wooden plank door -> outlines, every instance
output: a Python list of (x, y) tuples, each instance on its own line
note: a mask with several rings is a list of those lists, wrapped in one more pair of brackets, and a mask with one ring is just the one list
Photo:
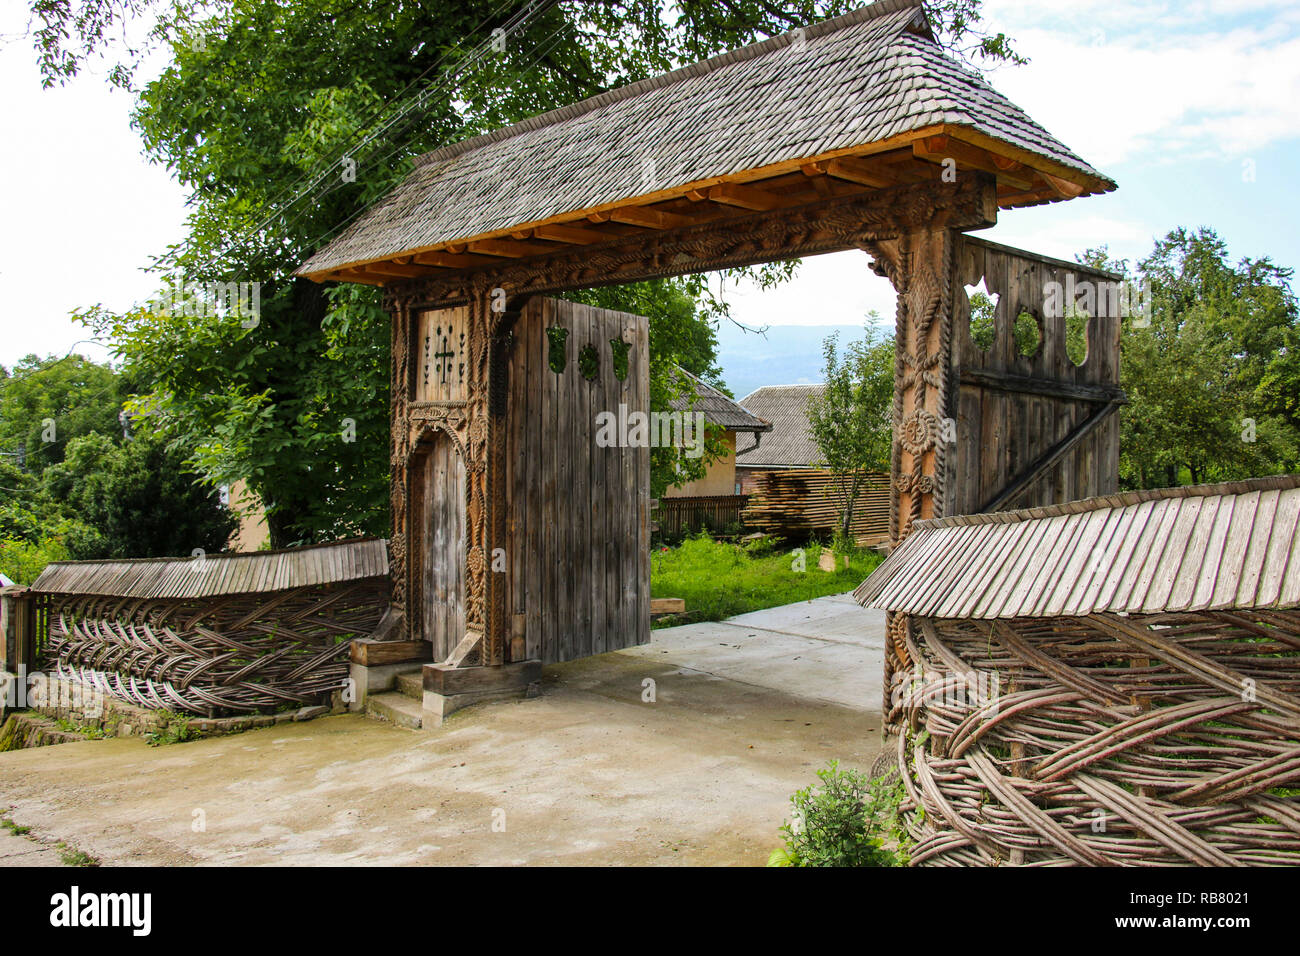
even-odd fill
[[(648, 324), (644, 317), (557, 300), (533, 299), (516, 322), (509, 369), (508, 444), (510, 504), (509, 590), (512, 613), (511, 658), (558, 662), (649, 643), (649, 448), (616, 444), (601, 448), (595, 440), (602, 412), (618, 417), (649, 413)], [(550, 367), (553, 349), (560, 371)]]
[(424, 457), (420, 521), (413, 525), (423, 536), (423, 559), (421, 597), (423, 636), (432, 643), (433, 660), (446, 660), (465, 634), (464, 588), (464, 560), (466, 552), (466, 516), (465, 465), (452, 440), (443, 434), (432, 441)]

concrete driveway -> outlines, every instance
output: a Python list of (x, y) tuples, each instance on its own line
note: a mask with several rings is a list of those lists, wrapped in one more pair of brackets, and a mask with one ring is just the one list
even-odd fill
[(830, 759), (867, 768), (877, 753), (884, 619), (839, 596), (739, 616), (728, 621), (653, 631), (651, 645), (547, 668), (541, 697), (472, 707), (433, 732), (408, 731), (360, 716), (332, 717), (155, 749), (131, 737), (0, 754), (0, 806), (39, 837), (67, 842), (108, 864), (468, 865), (473, 864), (762, 864), (778, 842), (790, 795)]

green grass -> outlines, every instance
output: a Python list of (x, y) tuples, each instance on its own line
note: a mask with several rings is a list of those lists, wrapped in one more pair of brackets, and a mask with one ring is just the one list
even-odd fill
[(62, 862), (66, 865), (72, 867), (100, 867), (100, 861), (81, 850), (61, 842), (57, 845)]
[(881, 555), (865, 550), (851, 555), (849, 568), (826, 573), (817, 567), (820, 545), (804, 546), (804, 572), (792, 569), (797, 556), (788, 548), (764, 555), (762, 546), (747, 548), (701, 536), (684, 540), (678, 547), (655, 549), (651, 561), (651, 596), (685, 598), (687, 613), (663, 619), (655, 625), (666, 626), (688, 622), (712, 621), (755, 610), (783, 605), (852, 590), (882, 561)]

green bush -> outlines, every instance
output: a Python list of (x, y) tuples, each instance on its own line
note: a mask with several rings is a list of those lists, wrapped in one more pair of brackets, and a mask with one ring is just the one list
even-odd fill
[(796, 792), (791, 798), (793, 818), (781, 827), (785, 846), (772, 852), (768, 866), (887, 867), (906, 865), (905, 839), (899, 821), (898, 808), (903, 795), (902, 782), (888, 783), (883, 779), (872, 781), (863, 773), (847, 769), (841, 770), (835, 760), (818, 773), (820, 783)]

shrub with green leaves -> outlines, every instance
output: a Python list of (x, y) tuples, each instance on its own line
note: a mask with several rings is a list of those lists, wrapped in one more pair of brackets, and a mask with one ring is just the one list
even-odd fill
[(769, 866), (887, 867), (906, 865), (906, 854), (897, 812), (903, 793), (901, 782), (889, 783), (882, 779), (872, 781), (863, 773), (849, 769), (841, 769), (835, 760), (817, 773), (820, 783), (798, 791), (791, 798), (793, 818), (780, 828), (785, 838), (784, 847), (774, 850), (768, 861)]

